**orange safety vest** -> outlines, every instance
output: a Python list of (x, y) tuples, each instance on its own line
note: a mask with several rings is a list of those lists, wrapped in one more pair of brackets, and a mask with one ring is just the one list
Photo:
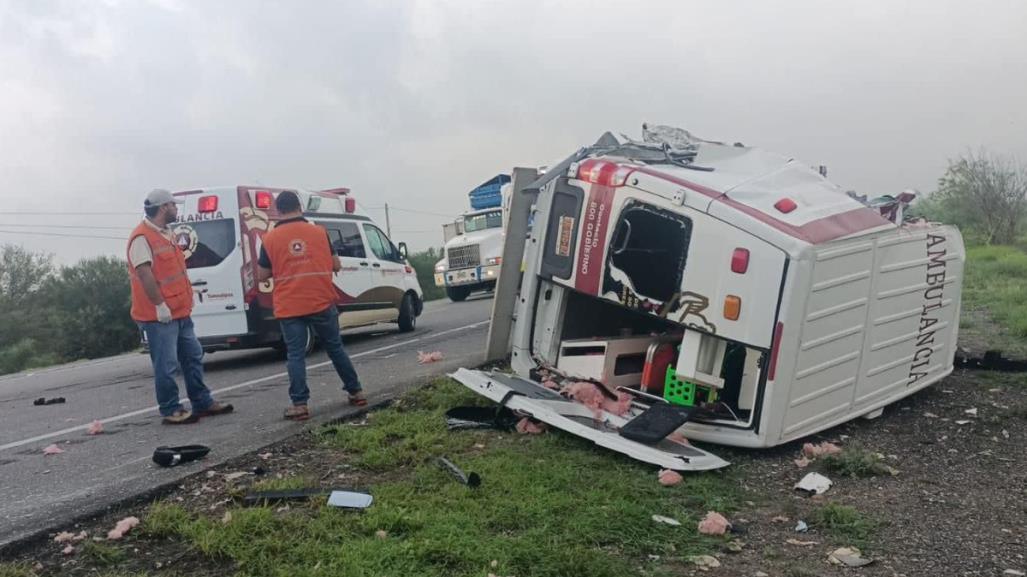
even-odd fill
[(291, 222), (282, 226), (277, 226), (263, 236), (262, 242), (272, 266), (274, 316), (279, 319), (303, 316), (322, 312), (336, 302), (336, 289), (332, 280), (334, 259), (324, 227), (305, 222)]
[[(151, 268), (165, 302), (169, 308), (173, 319), (187, 318), (191, 313), (193, 305), (193, 292), (187, 273), (185, 257), (181, 249), (146, 222), (142, 222), (132, 232), (129, 239), (129, 248), (136, 237), (144, 236), (149, 245), (152, 253)], [(129, 258), (128, 265), (131, 282), (131, 315), (134, 320), (141, 322), (157, 322), (156, 306), (152, 303), (147, 295), (139, 277)]]

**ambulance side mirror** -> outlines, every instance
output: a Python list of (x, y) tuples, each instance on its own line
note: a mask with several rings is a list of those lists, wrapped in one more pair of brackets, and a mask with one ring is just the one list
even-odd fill
[(398, 250), (400, 255), (404, 260), (408, 259), (408, 248), (406, 243), (400, 242), (398, 245)]

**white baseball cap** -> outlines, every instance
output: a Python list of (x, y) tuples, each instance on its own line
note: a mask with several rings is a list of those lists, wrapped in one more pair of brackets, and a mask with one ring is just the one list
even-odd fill
[(182, 199), (176, 198), (167, 190), (163, 189), (153, 189), (147, 196), (144, 202), (144, 206), (158, 206), (169, 203), (182, 204), (186, 201)]

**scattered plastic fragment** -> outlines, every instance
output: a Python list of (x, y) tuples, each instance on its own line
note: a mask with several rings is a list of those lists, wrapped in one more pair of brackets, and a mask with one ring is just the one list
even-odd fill
[(268, 452), (264, 453), (258, 454), (259, 459), (265, 460), (265, 461), (269, 459), (273, 456), (272, 453)]
[(327, 502), (329, 506), (341, 508), (362, 509), (368, 508), (373, 502), (373, 498), (370, 494), (348, 491), (332, 491)]
[(796, 466), (801, 469), (808, 467), (812, 461), (804, 456), (797, 459), (793, 461)]
[(808, 525), (805, 521), (799, 520), (795, 526), (794, 531), (798, 533), (805, 533), (809, 530)]
[(707, 535), (724, 535), (727, 531), (731, 524), (724, 516), (714, 511), (709, 511), (704, 518), (699, 522), (698, 527), (699, 533)]
[(232, 482), (244, 477), (254, 474), (253, 473), (244, 471), (238, 471), (240, 472), (235, 472), (224, 475), (226, 481)]
[(63, 397), (58, 397), (49, 399), (43, 398), (39, 398), (34, 401), (32, 405), (38, 406), (60, 404), (64, 404), (67, 400)]
[(972, 408), (964, 411), (965, 414), (976, 417), (977, 415), (978, 417), (978, 409), (976, 408)]
[(656, 522), (673, 526), (681, 526), (681, 523), (677, 520), (672, 518), (659, 515), (652, 515), (652, 520)]
[(118, 540), (120, 539), (133, 528), (139, 525), (140, 521), (137, 517), (126, 517), (118, 522), (115, 527), (115, 528), (108, 532), (107, 537), (110, 540)]
[(955, 424), (962, 426), (963, 425), (969, 424), (971, 421), (967, 420), (958, 420), (954, 422), (956, 423)]
[(521, 434), (543, 434), (547, 429), (546, 423), (537, 422), (528, 417), (524, 417), (516, 424), (516, 431)]
[(460, 483), (473, 489), (481, 486), (481, 478), (477, 473), (473, 472), (468, 474), (451, 461), (443, 456), (438, 459), (439, 465), (457, 479)]
[(1002, 574), (1012, 577), (1024, 577), (1026, 574), (1022, 571), (1017, 570), (1013, 569), (1006, 569)]
[(826, 477), (818, 473), (808, 473), (801, 481), (795, 485), (795, 489), (805, 491), (817, 495), (822, 494), (828, 491), (832, 485), (832, 481)]
[(439, 351), (434, 351), (426, 353), (418, 350), (418, 362), (421, 364), (428, 364), (437, 362), (443, 360), (444, 358), (443, 354)]
[(187, 445), (174, 447), (162, 446), (156, 448), (152, 457), (153, 462), (161, 466), (168, 467), (173, 467), (179, 464), (196, 460), (201, 459), (210, 453), (211, 448), (201, 445)]
[(813, 546), (819, 543), (815, 541), (802, 541), (795, 539), (789, 539), (785, 542), (790, 545), (804, 547), (808, 547)]
[(789, 517), (783, 516), (777, 516), (773, 518), (772, 517), (771, 522), (776, 523), (786, 523), (790, 521)]
[(923, 416), (927, 418), (939, 418), (939, 416), (933, 413), (927, 412), (925, 412)]
[(717, 568), (721, 566), (721, 563), (714, 557), (710, 555), (691, 556), (689, 560), (694, 564), (701, 568)]
[(43, 449), (43, 455), (55, 455), (64, 453), (65, 451), (59, 447), (55, 444), (51, 444)]
[(812, 459), (820, 457), (840, 454), (842, 452), (841, 448), (834, 444), (826, 441), (816, 445), (809, 443), (803, 444), (802, 451), (803, 456)]
[(98, 435), (104, 432), (104, 428), (102, 422), (98, 420), (93, 420), (89, 426), (87, 430), (87, 435)]
[(683, 478), (681, 474), (672, 470), (664, 469), (659, 472), (658, 477), (658, 482), (663, 486), (667, 487), (676, 485), (682, 482)]
[(860, 550), (854, 547), (845, 547), (834, 550), (828, 557), (828, 561), (835, 565), (843, 565), (849, 567), (861, 567), (871, 564), (874, 560), (862, 558)]

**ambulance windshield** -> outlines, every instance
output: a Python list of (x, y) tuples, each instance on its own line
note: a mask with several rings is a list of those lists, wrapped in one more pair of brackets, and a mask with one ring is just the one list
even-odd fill
[(174, 237), (175, 241), (185, 254), (187, 268), (192, 269), (216, 266), (229, 256), (236, 247), (235, 228), (235, 219), (220, 219), (216, 220), (179, 223), (173, 226)]

